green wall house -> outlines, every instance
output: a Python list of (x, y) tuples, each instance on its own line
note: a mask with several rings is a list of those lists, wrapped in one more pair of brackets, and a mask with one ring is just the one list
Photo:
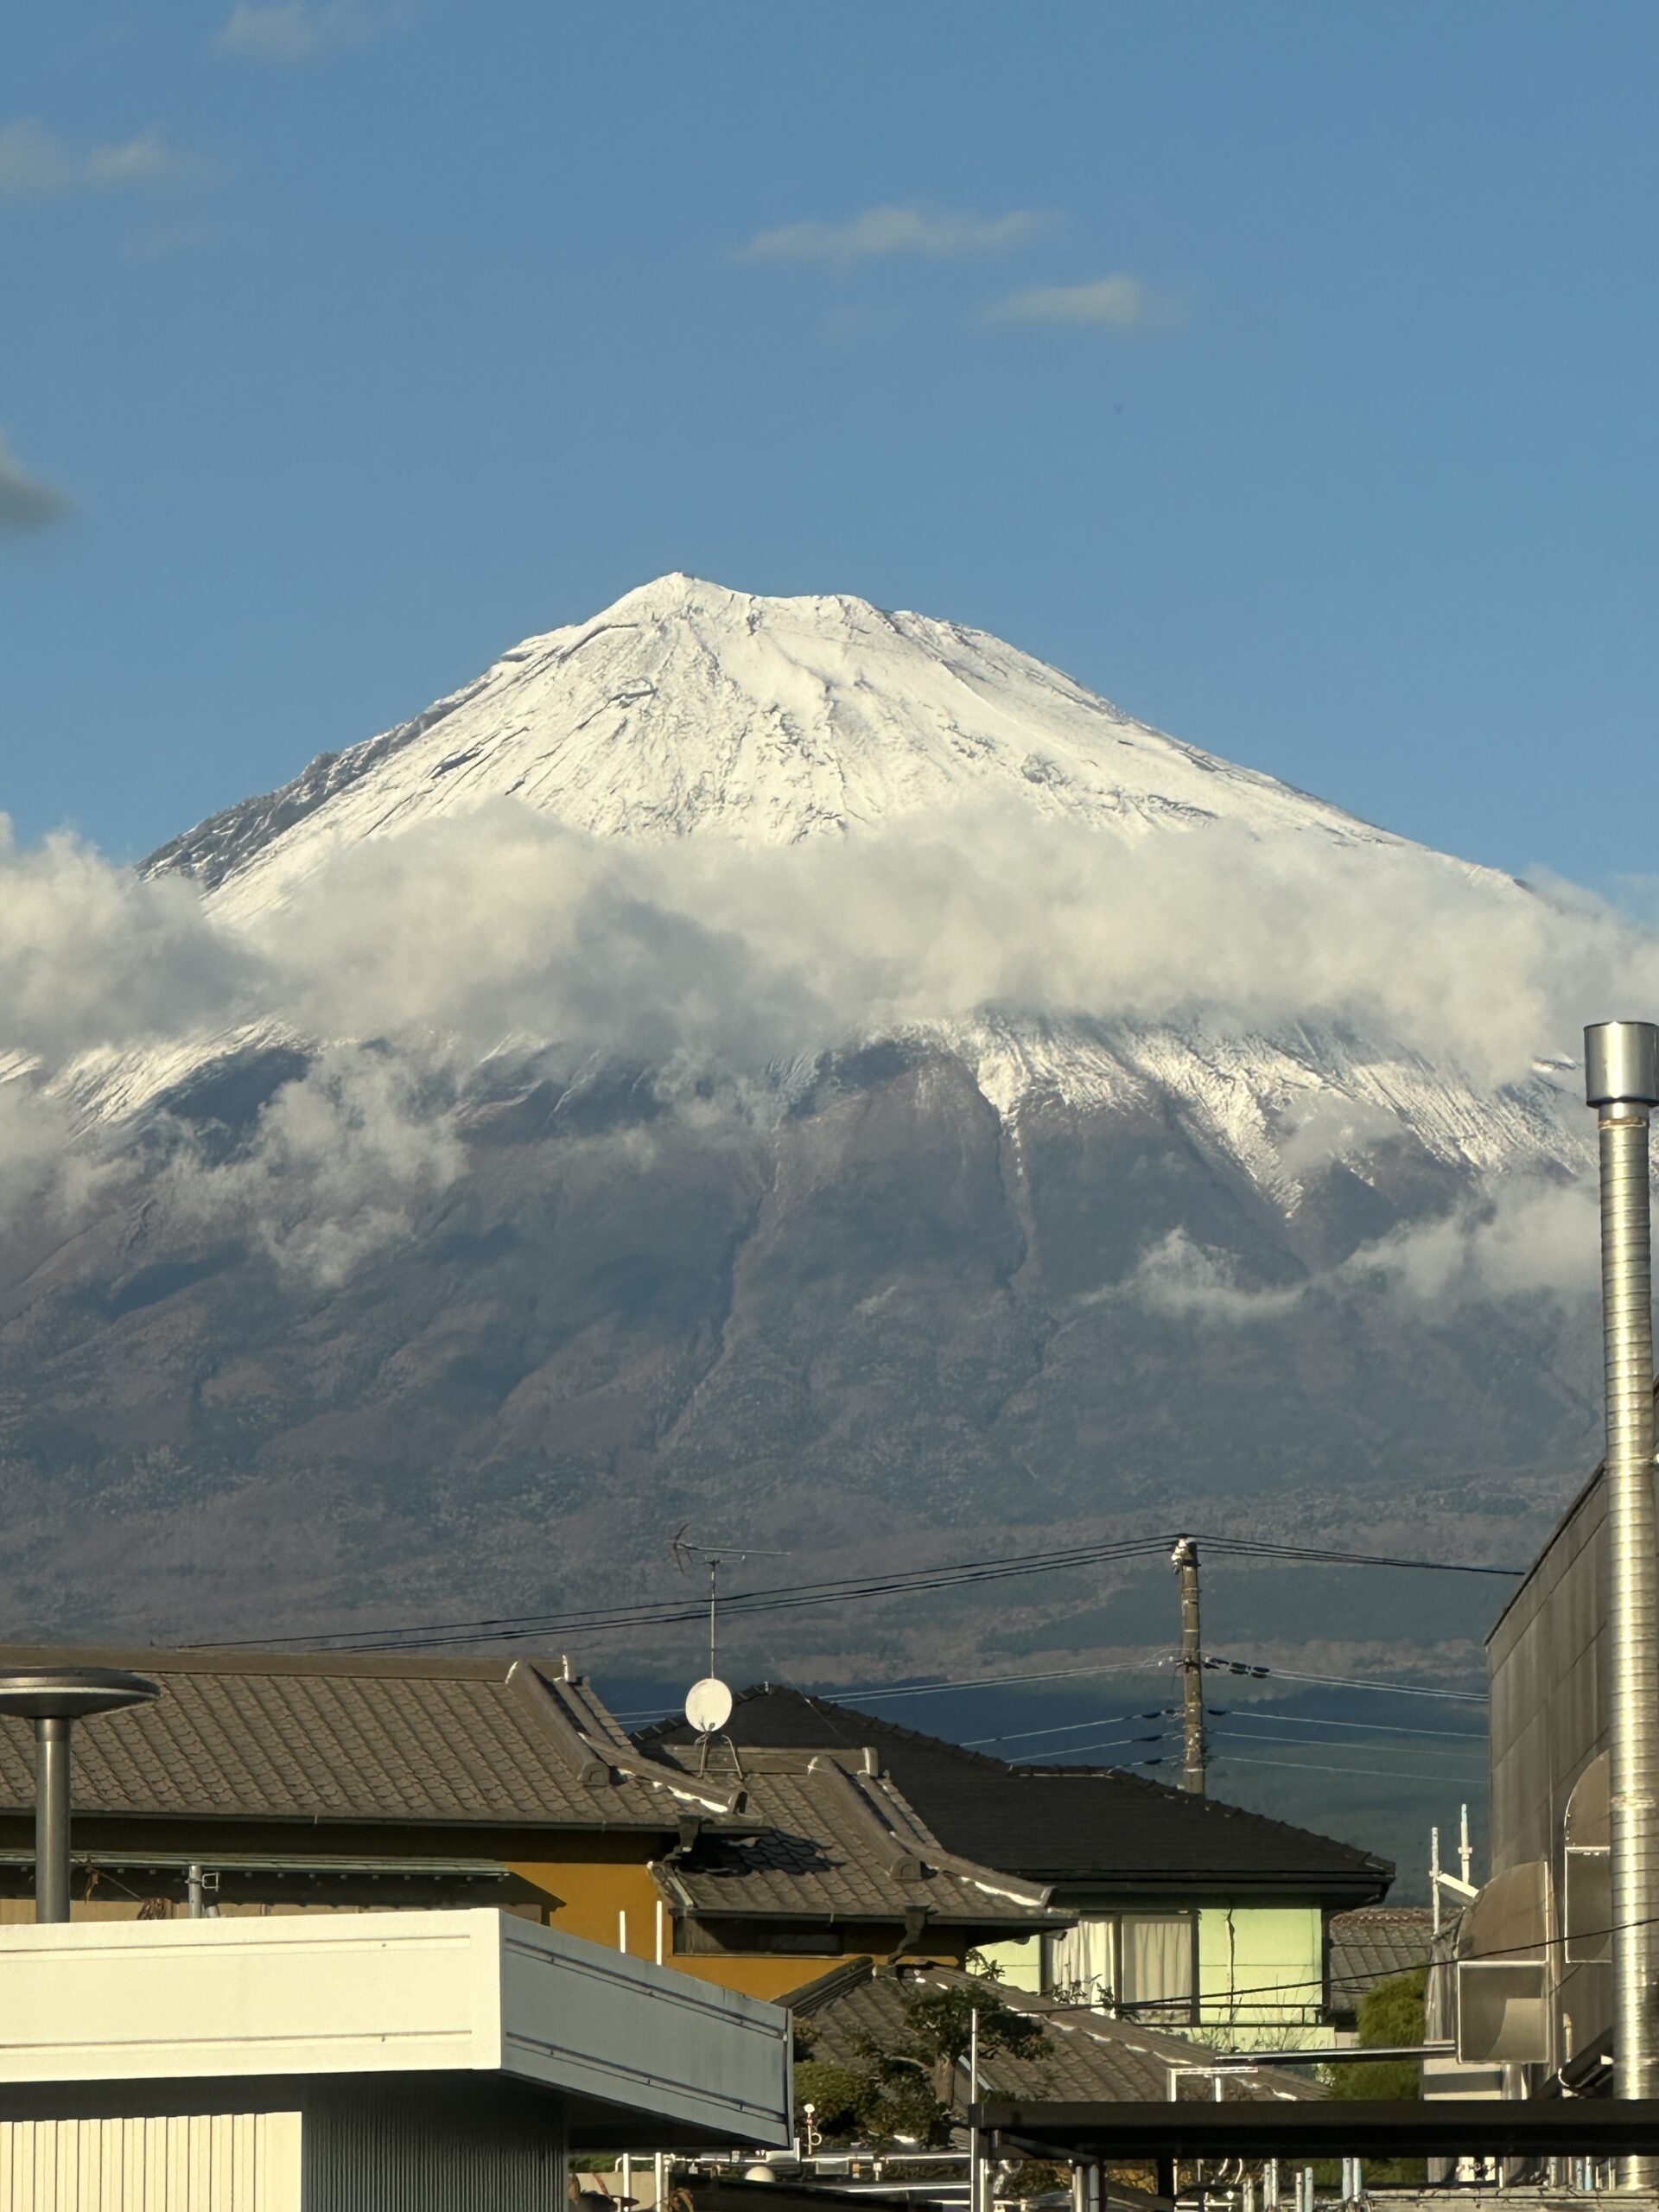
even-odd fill
[[(795, 1690), (760, 1687), (740, 1695), (728, 1731), (740, 1753), (790, 1749), (887, 1772), (945, 1846), (984, 1866), (1046, 1885), (1051, 1909), (1076, 1917), (1071, 1928), (980, 1947), (1009, 1985), (1191, 2034), (1218, 2046), (1269, 2047), (1331, 2043), (1336, 2034), (1329, 1960), (1332, 1919), (1381, 1900), (1395, 1875), (1392, 1865), (1344, 1843), (1111, 1768), (1020, 1767)], [(688, 1732), (671, 1722), (642, 1738), (672, 1742)]]

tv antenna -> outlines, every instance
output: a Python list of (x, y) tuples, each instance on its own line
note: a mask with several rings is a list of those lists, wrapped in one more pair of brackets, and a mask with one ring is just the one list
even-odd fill
[(739, 1564), (753, 1556), (784, 1556), (783, 1551), (751, 1547), (708, 1546), (686, 1540), (683, 1523), (671, 1540), (671, 1549), (680, 1572), (689, 1579), (692, 1560), (706, 1562), (708, 1579), (708, 1668), (706, 1675), (693, 1684), (686, 1697), (684, 1709), (687, 1720), (698, 1734), (700, 1744), (699, 1773), (706, 1772), (711, 1744), (717, 1736), (725, 1741), (740, 1777), (742, 1770), (734, 1744), (725, 1732), (734, 1706), (733, 1692), (718, 1674), (718, 1612), (720, 1570), (723, 1565)]

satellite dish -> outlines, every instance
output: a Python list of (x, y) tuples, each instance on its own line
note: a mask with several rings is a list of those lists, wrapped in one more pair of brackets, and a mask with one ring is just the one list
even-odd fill
[(687, 1694), (684, 1709), (687, 1720), (701, 1734), (707, 1736), (723, 1729), (729, 1719), (734, 1708), (733, 1694), (727, 1684), (715, 1676), (709, 1676), (698, 1681)]

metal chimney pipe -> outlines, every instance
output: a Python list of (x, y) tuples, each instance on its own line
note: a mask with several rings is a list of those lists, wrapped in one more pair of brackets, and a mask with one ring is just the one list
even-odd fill
[[(1659, 2035), (1656, 2031), (1656, 1985), (1659, 1980), (1659, 1572), (1654, 1491), (1655, 1429), (1649, 1117), (1659, 1100), (1659, 1027), (1623, 1020), (1595, 1025), (1585, 1030), (1586, 1099), (1599, 1115), (1605, 1413), (1605, 1475), (1608, 1526), (1608, 1670), (1611, 1775), (1611, 1864), (1614, 1967), (1614, 2090), (1619, 2099), (1649, 2098), (1659, 2093)], [(1627, 2190), (1659, 2185), (1659, 2159), (1646, 2154), (1620, 2162), (1620, 2186)]]
[(0, 1675), (0, 1712), (34, 1721), (36, 1746), (35, 1922), (64, 1923), (70, 1919), (70, 1878), (71, 1736), (75, 1719), (149, 1701), (160, 1694), (156, 1683), (121, 1669), (74, 1667), (28, 1668)]

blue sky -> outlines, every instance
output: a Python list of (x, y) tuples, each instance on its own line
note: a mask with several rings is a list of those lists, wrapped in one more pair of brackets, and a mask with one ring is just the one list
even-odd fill
[(1659, 14), (1650, 4), (1297, 0), (794, 5), (538, 0), (82, 0), (8, 12), (0, 29), (0, 803), (27, 837), (67, 820), (124, 856), (423, 705), (523, 634), (575, 619), (669, 567), (760, 591), (845, 590), (985, 626), (1055, 661), (1162, 727), (1471, 857), (1611, 886), (1648, 873), (1656, 515), (1654, 103)]

